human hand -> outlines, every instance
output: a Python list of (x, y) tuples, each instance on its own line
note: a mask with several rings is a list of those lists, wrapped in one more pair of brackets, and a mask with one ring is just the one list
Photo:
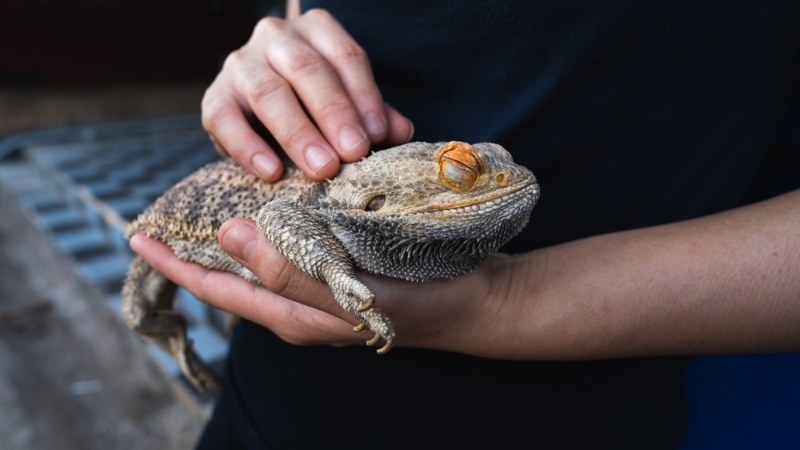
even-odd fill
[(212, 141), (223, 156), (229, 155), (246, 169), (267, 181), (275, 181), (282, 172), (280, 160), (271, 147), (254, 130), (249, 121), (260, 121), (299, 168), (310, 177), (317, 180), (334, 177), (341, 161), (354, 162), (366, 155), (371, 143), (400, 144), (409, 140), (413, 132), (412, 123), (383, 101), (372, 74), (366, 53), (328, 12), (315, 8), (294, 19), (265, 18), (258, 23), (249, 41), (241, 48), (228, 56), (220, 73), (205, 93), (202, 103), (203, 125)]
[[(166, 245), (139, 235), (131, 239), (131, 246), (158, 271), (189, 290), (199, 299), (211, 305), (265, 326), (289, 343), (300, 345), (325, 344), (337, 346), (353, 344), (361, 345), (373, 336), (367, 332), (353, 333), (353, 326), (358, 322), (334, 301), (332, 293), (326, 285), (309, 277), (294, 267), (260, 234), (254, 222), (244, 219), (231, 219), (222, 226), (219, 233), (220, 245), (238, 261), (258, 276), (265, 287), (257, 287), (230, 273), (209, 270), (197, 265), (179, 260)], [(511, 272), (508, 255), (494, 255), (491, 259), (471, 273), (452, 280), (435, 280), (424, 283), (416, 283), (375, 275), (358, 274), (359, 279), (375, 293), (376, 305), (392, 319), (397, 333), (395, 345), (441, 349), (485, 356), (498, 356), (497, 349), (508, 345), (500, 341), (507, 335), (496, 331), (510, 331), (509, 323), (516, 316), (510, 304), (505, 300)]]

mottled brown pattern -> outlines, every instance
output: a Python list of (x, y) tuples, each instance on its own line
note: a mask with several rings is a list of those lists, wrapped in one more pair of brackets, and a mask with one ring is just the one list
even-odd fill
[[(336, 178), (325, 182), (312, 182), (289, 162), (284, 175), (277, 183), (265, 184), (229, 160), (207, 165), (170, 189), (129, 226), (128, 236), (139, 232), (166, 242), (180, 258), (213, 269), (233, 272), (254, 283), (260, 283), (254, 275), (234, 261), (217, 244), (216, 234), (223, 221), (242, 216), (256, 220), (260, 230), (287, 259), (307, 274), (329, 285), (338, 303), (377, 335), (367, 343), (371, 345), (386, 341), (379, 354), (390, 350), (396, 334), (389, 318), (373, 304), (379, 303), (368, 289), (355, 278), (354, 269), (415, 281), (457, 276), (473, 269), (523, 228), (540, 193), (532, 172), (514, 163), (508, 153), (499, 145), (452, 142), (444, 144), (412, 143), (382, 151), (353, 164), (344, 164)], [(130, 327), (143, 334), (174, 355), (187, 377), (202, 391), (217, 386), (216, 376), (196, 357), (185, 337), (185, 320), (171, 310), (174, 287), (142, 259), (133, 262), (123, 289), (123, 316)]]

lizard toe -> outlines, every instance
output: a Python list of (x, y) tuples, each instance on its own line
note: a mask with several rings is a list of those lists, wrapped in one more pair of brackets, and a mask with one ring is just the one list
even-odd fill
[(374, 306), (374, 297), (371, 296), (363, 302), (361, 306), (358, 307), (359, 312), (364, 312), (369, 310), (373, 308)]
[(388, 337), (390, 338), (386, 339), (386, 343), (381, 348), (376, 351), (380, 355), (386, 354), (392, 348), (394, 344), (393, 339), (392, 337)]
[(374, 337), (366, 342), (366, 345), (371, 347), (376, 346), (379, 342), (381, 338), (381, 335), (376, 333)]

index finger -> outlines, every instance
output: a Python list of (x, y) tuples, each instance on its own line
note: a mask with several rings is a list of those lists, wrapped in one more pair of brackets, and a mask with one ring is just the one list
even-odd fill
[(282, 173), (282, 165), (280, 159), (269, 145), (251, 127), (240, 105), (236, 100), (236, 94), (229, 92), (220, 92), (223, 88), (217, 86), (215, 82), (206, 92), (202, 102), (202, 116), (203, 124), (212, 142), (223, 157), (231, 156), (248, 171), (257, 175), (266, 181), (276, 181)]
[(373, 75), (367, 54), (330, 13), (321, 9), (312, 9), (304, 14), (304, 20), (297, 22), (296, 27), (299, 34), (330, 63), (349, 98), (355, 107), (372, 143), (380, 143), (386, 138), (389, 124), (381, 95)]

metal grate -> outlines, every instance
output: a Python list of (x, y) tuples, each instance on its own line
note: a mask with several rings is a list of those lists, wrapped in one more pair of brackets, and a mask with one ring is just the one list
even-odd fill
[[(0, 183), (0, 187), (13, 193), (27, 208), (37, 226), (49, 230), (57, 246), (75, 260), (77, 274), (106, 294), (108, 306), (118, 314), (121, 302), (120, 290), (129, 263), (133, 256), (124, 237), (125, 226), (165, 190), (201, 166), (219, 157), (201, 127), (198, 115), (173, 118), (54, 130), (11, 136), (0, 143)], [(225, 323), (224, 314), (208, 307), (196, 299), (187, 291), (179, 289), (174, 308), (184, 315), (189, 323), (188, 333), (198, 354), (213, 366), (221, 367), (228, 350), (228, 343), (220, 324)], [(183, 379), (177, 364), (157, 347), (149, 343), (150, 352), (165, 371), (175, 378)]]

